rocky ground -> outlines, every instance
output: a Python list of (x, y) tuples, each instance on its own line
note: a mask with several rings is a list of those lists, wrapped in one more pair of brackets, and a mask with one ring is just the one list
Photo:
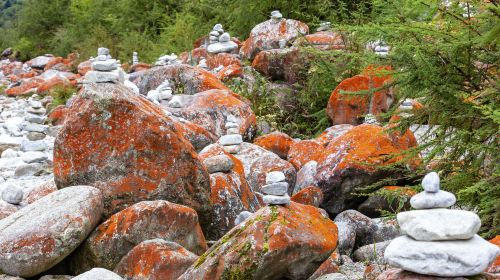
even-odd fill
[[(218, 25), (187, 54), (161, 56), (154, 66), (135, 61), (131, 66), (119, 65), (105, 49), (99, 49), (97, 58), (76, 64), (77, 56), (72, 54), (66, 58), (44, 55), (24, 63), (8, 59), (9, 50), (4, 51), (0, 63), (0, 85), (5, 85), (0, 100), (0, 263), (0, 279), (370, 279), (462, 279), (474, 275), (480, 279), (500, 279), (500, 259), (490, 265), (498, 253), (499, 237), (487, 242), (476, 235), (480, 221), (475, 213), (446, 209), (455, 203), (454, 195), (440, 191), (437, 173), (424, 180), (424, 192), (417, 194), (398, 178), (422, 164), (420, 156), (403, 157), (401, 153), (427, 141), (429, 126), (415, 126), (403, 133), (390, 130), (403, 114), (410, 114), (422, 106), (416, 99), (396, 103), (391, 88), (382, 89), (369, 96), (344, 97), (341, 92), (383, 87), (392, 77), (382, 72), (388, 66), (373, 66), (333, 88), (329, 103), (324, 105), (332, 125), (316, 138), (299, 140), (277, 131), (266, 133), (247, 99), (230, 90), (225, 82), (231, 79), (252, 80), (243, 67), (243, 59), (251, 60), (253, 69), (269, 78), (291, 84), (297, 82), (297, 48), (305, 44), (321, 50), (343, 50), (342, 37), (324, 25), (319, 32), (311, 32), (305, 23), (282, 18), (278, 11), (271, 19), (256, 26), (245, 43), (232, 37)], [(382, 194), (390, 192), (407, 199), (401, 210), (420, 209), (403, 212), (395, 219), (381, 218), (380, 209), (391, 211), (395, 206)], [(366, 190), (367, 186), (381, 179), (391, 179), (398, 184)], [(75, 95), (58, 106), (56, 91), (75, 91)], [(380, 116), (392, 106), (400, 106), (389, 123)], [(400, 168), (380, 169), (395, 164)]]

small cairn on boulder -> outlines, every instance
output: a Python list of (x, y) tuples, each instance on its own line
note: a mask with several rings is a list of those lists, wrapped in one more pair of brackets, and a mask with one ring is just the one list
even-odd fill
[(367, 124), (380, 125), (380, 124), (377, 120), (375, 116), (376, 115), (370, 114), (366, 114), (365, 116), (364, 123)]
[(132, 65), (135, 65), (139, 63), (138, 53), (137, 52), (133, 52), (132, 61)]
[(276, 24), (279, 23), (280, 23), (283, 18), (283, 16), (279, 10), (275, 10), (271, 12), (271, 19), (272, 23)]
[(199, 62), (197, 66), (208, 71), (209, 71), (209, 68), (207, 64), (206, 59), (205, 57), (201, 57)]
[(203, 161), (203, 163), (207, 169), (208, 173), (211, 174), (219, 172), (227, 173), (231, 171), (234, 166), (234, 162), (233, 161), (229, 156), (225, 154), (220, 154), (222, 155), (217, 155), (207, 158)]
[(125, 80), (125, 73), (120, 67), (119, 61), (112, 58), (110, 54), (109, 49), (102, 47), (98, 49), (98, 54), (97, 58), (91, 59), (92, 63), (91, 66), (92, 70), (86, 73), (84, 80), (85, 83), (118, 83), (123, 84)]
[(147, 94), (147, 98), (153, 102), (157, 104), (161, 104), (163, 102), (167, 102), (171, 100), (173, 96), (172, 94), (173, 92), (172, 88), (168, 79), (167, 79), (155, 89), (154, 90), (150, 90)]
[(158, 58), (159, 59), (155, 62), (155, 66), (159, 66), (172, 65), (181, 64), (181, 61), (179, 60), (177, 55), (173, 53), (169, 54), (171, 55), (164, 55)]
[(317, 27), (317, 32), (328, 31), (331, 29), (331, 22), (321, 22), (318, 28)]
[(264, 204), (269, 205), (289, 205), (291, 200), (288, 194), (288, 183), (286, 182), (286, 178), (284, 173), (280, 171), (274, 171), (266, 174), (266, 185), (262, 186), (261, 191), (264, 194), (263, 199)]
[(231, 115), (227, 117), (227, 122), (226, 120), (225, 128), (227, 129), (226, 134), (219, 139), (219, 142), (227, 152), (233, 154), (237, 154), (240, 150), (240, 144), (243, 143), (243, 139), (241, 135), (239, 133), (239, 126), (236, 122), (236, 120), (234, 116)]
[(389, 52), (390, 48), (386, 43), (380, 40), (376, 40), (378, 41), (370, 42), (368, 45), (368, 49), (372, 50), (376, 55), (381, 56), (387, 56)]
[(399, 213), (396, 217), (404, 235), (393, 240), (386, 249), (384, 256), (387, 262), (391, 265), (409, 271), (420, 274), (444, 277), (472, 276), (482, 273), (490, 264), (500, 252), (497, 246), (486, 241), (477, 235), (481, 223), (479, 217), (473, 212), (461, 210), (446, 209), (454, 204), (456, 200), (453, 194), (440, 190), (440, 181), (437, 173), (431, 172), (424, 177), (422, 184), (425, 191), (412, 197), (410, 201), (412, 207), (418, 210)]
[(209, 35), (209, 44), (207, 48), (207, 52), (212, 54), (223, 53), (229, 53), (233, 51), (238, 48), (238, 45), (234, 42), (231, 41), (230, 33), (224, 32), (221, 24), (216, 24), (213, 28)]

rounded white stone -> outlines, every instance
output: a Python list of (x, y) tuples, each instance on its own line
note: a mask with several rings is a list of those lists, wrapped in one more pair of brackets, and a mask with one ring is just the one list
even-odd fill
[(266, 174), (266, 184), (271, 184), (285, 181), (286, 179), (285, 175), (283, 172), (279, 171), (273, 171)]
[(425, 191), (428, 192), (435, 193), (439, 191), (440, 189), (440, 179), (437, 173), (435, 172), (431, 172), (424, 177), (422, 181), (422, 185)]
[(268, 195), (263, 196), (263, 200), (264, 204), (269, 205), (289, 205), (290, 203), (290, 198), (287, 193), (286, 195), (282, 196)]
[(288, 184), (287, 182), (278, 182), (276, 183), (268, 184), (261, 187), (261, 191), (263, 194), (272, 195), (282, 196), (286, 194), (287, 194), (289, 185)]
[(229, 33), (225, 32), (227, 33), (222, 33), (224, 34), (220, 35), (219, 40), (219, 42), (228, 42), (230, 41), (230, 37)]
[(226, 135), (222, 136), (219, 140), (219, 143), (224, 146), (234, 145), (238, 145), (242, 143), (243, 141), (243, 139), (241, 135), (237, 134), (232, 134), (230, 135)]
[(442, 208), (446, 208), (451, 206), (455, 204), (456, 200), (455, 195), (449, 192), (444, 191), (440, 190), (440, 191), (434, 193), (428, 192), (422, 192), (411, 197), (410, 202), (411, 206), (416, 209), (423, 209)]
[(23, 197), (23, 193), (22, 189), (12, 184), (7, 184), (4, 188), (2, 192), (2, 200), (11, 204), (19, 205)]
[(18, 156), (17, 152), (14, 150), (9, 148), (5, 150), (4, 150), (1, 155), (1, 158), (14, 158)]

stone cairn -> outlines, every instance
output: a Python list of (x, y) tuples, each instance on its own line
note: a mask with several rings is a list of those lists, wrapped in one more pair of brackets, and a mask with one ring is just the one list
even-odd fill
[(84, 81), (87, 83), (119, 83), (123, 84), (125, 81), (125, 72), (119, 67), (121, 66), (119, 61), (112, 58), (110, 54), (109, 49), (105, 48), (99, 48), (97, 58), (91, 59), (92, 63), (92, 70), (88, 72), (85, 76)]
[(237, 44), (231, 40), (230, 34), (224, 31), (221, 24), (216, 24), (213, 28), (209, 35), (209, 44), (207, 48), (207, 52), (212, 54), (223, 53), (229, 53), (233, 51), (238, 48)]
[(164, 55), (158, 58), (159, 59), (155, 62), (155, 66), (159, 66), (172, 65), (181, 64), (181, 61), (179, 60), (177, 55), (173, 53), (169, 54), (171, 55)]
[(317, 27), (317, 32), (328, 31), (331, 29), (331, 22), (321, 22), (318, 28)]
[(225, 150), (229, 153), (233, 154), (237, 154), (240, 150), (240, 146), (243, 142), (242, 136), (239, 133), (239, 126), (234, 116), (231, 115), (227, 117), (225, 126), (226, 130), (226, 135), (222, 136), (219, 140), (219, 144), (222, 145)]
[(168, 79), (167, 79), (155, 89), (154, 90), (150, 90), (147, 94), (147, 98), (153, 102), (157, 104), (161, 104), (161, 103), (170, 101), (171, 100), (173, 96), (173, 92), (172, 88)]
[(29, 106), (26, 111), (24, 127), (24, 130), (28, 132), (27, 138), (29, 139), (22, 142), (21, 149), (23, 151), (22, 160), (28, 164), (33, 164), (45, 162), (48, 158), (47, 154), (43, 151), (48, 150), (48, 146), (43, 139), (46, 137), (46, 133), (48, 130), (48, 126), (43, 124), (47, 118), (45, 117), (46, 111), (41, 102), (32, 98), (29, 102)]
[(368, 124), (379, 125), (380, 125), (380, 124), (377, 120), (375, 115), (371, 114), (366, 114), (365, 116), (364, 123)]
[(451, 193), (440, 190), (440, 181), (437, 173), (433, 172), (426, 175), (422, 182), (424, 191), (412, 197), (410, 201), (412, 207), (418, 210), (399, 213), (397, 219), (403, 235), (393, 240), (386, 249), (384, 256), (387, 262), (391, 265), (409, 271), (420, 274), (444, 277), (472, 276), (482, 273), (490, 264), (500, 252), (497, 246), (486, 241), (477, 235), (481, 223), (479, 218), (475, 213), (462, 210), (445, 209), (455, 204), (457, 198)]
[(217, 155), (207, 158), (203, 161), (203, 163), (207, 169), (208, 173), (210, 174), (219, 173), (217, 172), (227, 173), (231, 171), (234, 166), (234, 162), (233, 161), (228, 155), (224, 154), (220, 155)]
[(271, 12), (271, 22), (276, 24), (281, 22), (281, 21), (283, 18), (283, 16), (279, 10), (276, 10)]
[(197, 66), (198, 67), (199, 67), (208, 71), (209, 71), (209, 68), (207, 64), (206, 59), (205, 57), (201, 57)]
[(133, 52), (132, 61), (132, 65), (135, 65), (139, 63), (138, 53), (137, 52)]
[(264, 204), (269, 205), (290, 205), (290, 198), (288, 194), (288, 183), (286, 182), (286, 178), (283, 172), (279, 171), (274, 171), (266, 174), (266, 185), (262, 186), (261, 191), (264, 194), (263, 199)]

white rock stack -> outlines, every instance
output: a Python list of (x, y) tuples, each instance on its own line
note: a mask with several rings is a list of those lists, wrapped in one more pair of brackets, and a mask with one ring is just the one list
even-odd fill
[(369, 124), (380, 125), (380, 124), (377, 120), (375, 116), (376, 115), (370, 114), (366, 114), (365, 116), (364, 123)]
[(222, 136), (218, 141), (228, 153), (237, 154), (240, 150), (240, 146), (243, 142), (243, 138), (239, 133), (240, 128), (235, 117), (231, 115), (229, 115), (226, 120), (225, 126), (226, 130), (226, 135)]
[(172, 65), (181, 64), (181, 61), (179, 60), (177, 55), (173, 53), (169, 54), (171, 55), (164, 55), (158, 58), (159, 59), (155, 62), (155, 66), (159, 66)]
[(84, 79), (84, 83), (119, 83), (123, 84), (125, 81), (125, 72), (120, 68), (121, 66), (118, 60), (112, 58), (110, 54), (109, 49), (105, 48), (99, 48), (97, 58), (92, 59), (92, 71), (87, 72)]
[(481, 225), (480, 219), (475, 213), (459, 210), (446, 209), (454, 204), (456, 200), (453, 194), (440, 190), (440, 181), (437, 173), (433, 172), (426, 175), (422, 182), (425, 191), (412, 197), (410, 203), (416, 210), (399, 213), (396, 217), (404, 235), (393, 240), (386, 249), (384, 256), (386, 260), (390, 265), (420, 274), (445, 277), (473, 276), (482, 273), (490, 264), (500, 252), (499, 248), (476, 235)]
[(197, 66), (203, 69), (208, 70), (209, 70), (209, 68), (207, 64), (206, 59), (205, 57), (201, 57), (199, 62)]
[(147, 98), (153, 102), (157, 104), (161, 104), (161, 103), (170, 101), (171, 100), (173, 96), (173, 92), (172, 88), (168, 79), (167, 79), (154, 90), (150, 90), (147, 94)]
[(279, 171), (274, 171), (266, 174), (266, 185), (262, 186), (261, 191), (264, 195), (263, 198), (263, 202), (267, 205), (290, 205), (290, 197), (288, 194), (288, 183), (286, 182), (286, 178), (283, 172)]
[(229, 53), (233, 51), (238, 48), (238, 45), (230, 40), (231, 39), (230, 34), (224, 31), (221, 24), (216, 24), (213, 28), (209, 35), (209, 44), (207, 48), (207, 52), (212, 54), (223, 53)]
[(271, 20), (273, 23), (277, 23), (281, 22), (281, 21), (283, 18), (283, 16), (279, 10), (276, 10), (271, 12)]
[(135, 65), (139, 63), (138, 53), (137, 52), (133, 52), (132, 61), (132, 65)]
[(318, 28), (317, 29), (318, 32), (325, 31), (329, 31), (331, 28), (331, 22), (321, 22)]

